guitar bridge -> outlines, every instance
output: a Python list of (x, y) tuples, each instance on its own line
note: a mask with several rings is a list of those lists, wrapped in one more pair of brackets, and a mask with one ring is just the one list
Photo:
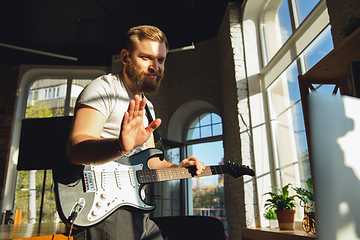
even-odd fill
[(91, 170), (92, 171), (84, 171), (84, 176), (85, 184), (85, 192), (95, 192), (97, 191), (97, 187), (95, 175), (95, 171)]

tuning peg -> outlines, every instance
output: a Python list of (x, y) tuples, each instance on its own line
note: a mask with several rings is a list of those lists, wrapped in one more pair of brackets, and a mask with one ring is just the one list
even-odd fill
[(232, 162), (231, 164), (230, 160), (226, 165), (228, 168), (230, 176), (231, 175), (236, 178), (237, 178), (244, 175), (254, 176), (255, 174), (255, 173), (249, 166), (245, 165), (240, 165), (237, 163)]

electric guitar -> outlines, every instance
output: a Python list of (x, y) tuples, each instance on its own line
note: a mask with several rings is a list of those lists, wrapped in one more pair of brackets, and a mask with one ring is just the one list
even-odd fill
[[(147, 163), (149, 159), (155, 156), (161, 157), (163, 154), (162, 150), (151, 148), (129, 157), (121, 157), (114, 161), (101, 165), (96, 166), (63, 164), (53, 169), (54, 187), (57, 209), (61, 219), (69, 226), (72, 222), (76, 227), (85, 227), (93, 225), (100, 222), (120, 207), (133, 207), (145, 211), (152, 211), (156, 206), (145, 203), (142, 189), (146, 184), (156, 182), (214, 175), (227, 173), (236, 178), (245, 175), (254, 176), (254, 171), (246, 166), (240, 166), (236, 164), (230, 164), (215, 166), (207, 166), (201, 175), (195, 175), (196, 167), (183, 168), (149, 169)], [(72, 215), (76, 213), (75, 221)]]

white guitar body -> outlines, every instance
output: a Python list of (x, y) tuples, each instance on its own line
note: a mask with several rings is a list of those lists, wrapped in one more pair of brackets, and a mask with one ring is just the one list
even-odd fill
[(88, 214), (87, 219), (91, 222), (98, 220), (112, 210), (122, 206), (131, 206), (142, 210), (149, 211), (154, 209), (154, 206), (147, 205), (143, 200), (145, 197), (145, 193), (142, 189), (142, 185), (138, 181), (136, 177), (136, 171), (143, 170), (143, 164), (140, 164), (132, 166), (127, 166), (115, 162), (111, 162), (100, 166), (91, 166), (91, 173), (95, 172), (95, 180), (97, 191), (95, 192), (94, 201), (90, 211)]
[(74, 225), (80, 227), (84, 227), (93, 225), (101, 221), (120, 207), (133, 207), (140, 210), (149, 211), (153, 210), (155, 206), (149, 205), (144, 202), (142, 191), (144, 184), (140, 184), (136, 175), (136, 171), (148, 169), (147, 162), (149, 158), (163, 155), (162, 151), (155, 149), (149, 149), (130, 157), (121, 157), (113, 162), (95, 166), (81, 166), (65, 164), (54, 169), (54, 187), (58, 212), (62, 220), (68, 225), (70, 224), (68, 219), (72, 212), (74, 207), (78, 201), (84, 201), (84, 206), (81, 212), (75, 220)]

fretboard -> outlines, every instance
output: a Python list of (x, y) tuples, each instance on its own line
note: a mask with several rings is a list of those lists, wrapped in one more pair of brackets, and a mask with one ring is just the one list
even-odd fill
[(216, 166), (207, 166), (203, 172), (199, 175), (195, 175), (195, 167), (183, 168), (169, 168), (163, 169), (143, 170), (136, 171), (136, 175), (139, 183), (144, 184), (155, 182), (184, 179), (190, 178), (207, 176), (227, 173), (227, 168), (223, 165)]

